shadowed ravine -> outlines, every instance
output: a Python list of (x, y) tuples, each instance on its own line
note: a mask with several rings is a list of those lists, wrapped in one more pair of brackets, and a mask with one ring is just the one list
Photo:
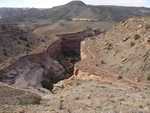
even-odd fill
[(60, 34), (56, 36), (61, 38), (49, 46), (47, 50), (37, 54), (33, 54), (21, 57), (14, 63), (10, 65), (6, 68), (0, 71), (1, 74), (0, 81), (10, 85), (16, 86), (22, 88), (27, 88), (31, 87), (38, 88), (43, 87), (47, 89), (52, 90), (53, 88), (53, 84), (58, 82), (58, 81), (66, 79), (72, 76), (74, 71), (74, 64), (80, 60), (80, 43), (86, 38), (90, 37), (95, 36), (101, 33), (100, 31), (89, 29), (91, 30), (87, 30), (75, 33), (65, 34)]

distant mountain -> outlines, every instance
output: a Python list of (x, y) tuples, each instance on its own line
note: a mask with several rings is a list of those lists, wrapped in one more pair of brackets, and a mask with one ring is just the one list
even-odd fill
[(42, 20), (46, 20), (54, 22), (54, 21), (63, 20), (69, 20), (73, 18), (86, 18), (95, 19), (101, 21), (119, 21), (127, 18), (133, 16), (150, 16), (150, 10), (149, 8), (139, 7), (130, 7), (112, 6), (103, 6), (99, 5), (99, 6), (88, 5), (84, 3), (81, 1), (73, 1), (67, 4), (55, 7), (48, 9), (23, 8), (0, 8), (0, 13), (1, 21), (6, 21), (6, 20), (10, 22), (26, 22), (24, 21), (31, 22), (36, 22)]

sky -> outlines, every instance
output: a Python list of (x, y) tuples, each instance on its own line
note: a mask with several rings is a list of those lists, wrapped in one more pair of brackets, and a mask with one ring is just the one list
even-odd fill
[[(73, 0), (0, 0), (0, 7), (23, 7), (28, 8), (26, 7), (42, 8), (51, 8), (51, 7), (65, 4)], [(100, 5), (112, 5), (127, 6), (145, 7), (150, 7), (150, 0), (81, 0), (87, 4)]]

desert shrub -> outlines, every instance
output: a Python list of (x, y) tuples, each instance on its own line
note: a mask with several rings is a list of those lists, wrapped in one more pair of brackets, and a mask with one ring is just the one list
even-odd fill
[(96, 64), (96, 68), (97, 67), (100, 65)]
[(18, 43), (20, 46), (21, 42), (22, 41), (17, 41), (17, 45)]
[(121, 76), (116, 77), (119, 79), (117, 80), (120, 80), (124, 78)]
[(3, 54), (4, 56), (8, 56), (8, 53), (6, 49), (3, 49)]
[(20, 36), (19, 39), (27, 42), (28, 41), (27, 37)]
[(123, 40), (124, 42), (128, 40), (130, 37), (127, 37), (123, 38)]
[(31, 47), (29, 43), (27, 43), (26, 46), (28, 48), (30, 48)]
[(150, 29), (150, 24), (147, 24), (145, 27), (146, 30)]
[(106, 45), (105, 49), (110, 50), (114, 47), (111, 45), (113, 44), (109, 43), (104, 44)]
[(150, 73), (147, 77), (147, 80), (150, 81)]
[(104, 60), (101, 60), (101, 64), (106, 64)]
[(149, 43), (150, 45), (150, 37), (148, 40), (147, 38), (147, 43)]
[(137, 33), (134, 37), (135, 40), (138, 40), (141, 36), (138, 34)]
[(130, 47), (132, 47), (136, 44), (133, 42), (132, 42), (130, 43)]
[(5, 25), (1, 25), (1, 29), (4, 30), (8, 29), (7, 28)]

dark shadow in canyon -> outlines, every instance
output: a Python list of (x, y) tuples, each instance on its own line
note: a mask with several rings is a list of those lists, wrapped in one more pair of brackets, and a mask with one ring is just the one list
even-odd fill
[(26, 88), (31, 87), (36, 88), (40, 88), (42, 87), (51, 90), (53, 89), (53, 85), (58, 82), (62, 80), (67, 79), (72, 76), (74, 72), (74, 68), (75, 64), (81, 60), (81, 51), (80, 53), (81, 46), (81, 42), (85, 40), (87, 38), (91, 38), (98, 35), (102, 33), (101, 31), (97, 30), (88, 29), (83, 31), (74, 33), (61, 34), (57, 35), (58, 39), (51, 44), (50, 44), (48, 48), (39, 53), (35, 54), (26, 55), (22, 57), (20, 57), (13, 63), (0, 70), (0, 81), (9, 85), (13, 85), (22, 88)]
[(94, 36), (96, 36), (102, 33), (100, 30), (96, 29), (97, 30), (90, 29), (86, 29), (86, 30), (79, 32), (72, 33), (62, 34), (56, 35), (61, 38), (61, 55), (60, 55), (57, 57), (59, 62), (65, 69), (66, 75), (65, 74), (65, 79), (66, 79), (72, 76), (74, 72), (74, 65), (81, 60), (81, 42), (85, 40), (86, 38), (90, 38)]

